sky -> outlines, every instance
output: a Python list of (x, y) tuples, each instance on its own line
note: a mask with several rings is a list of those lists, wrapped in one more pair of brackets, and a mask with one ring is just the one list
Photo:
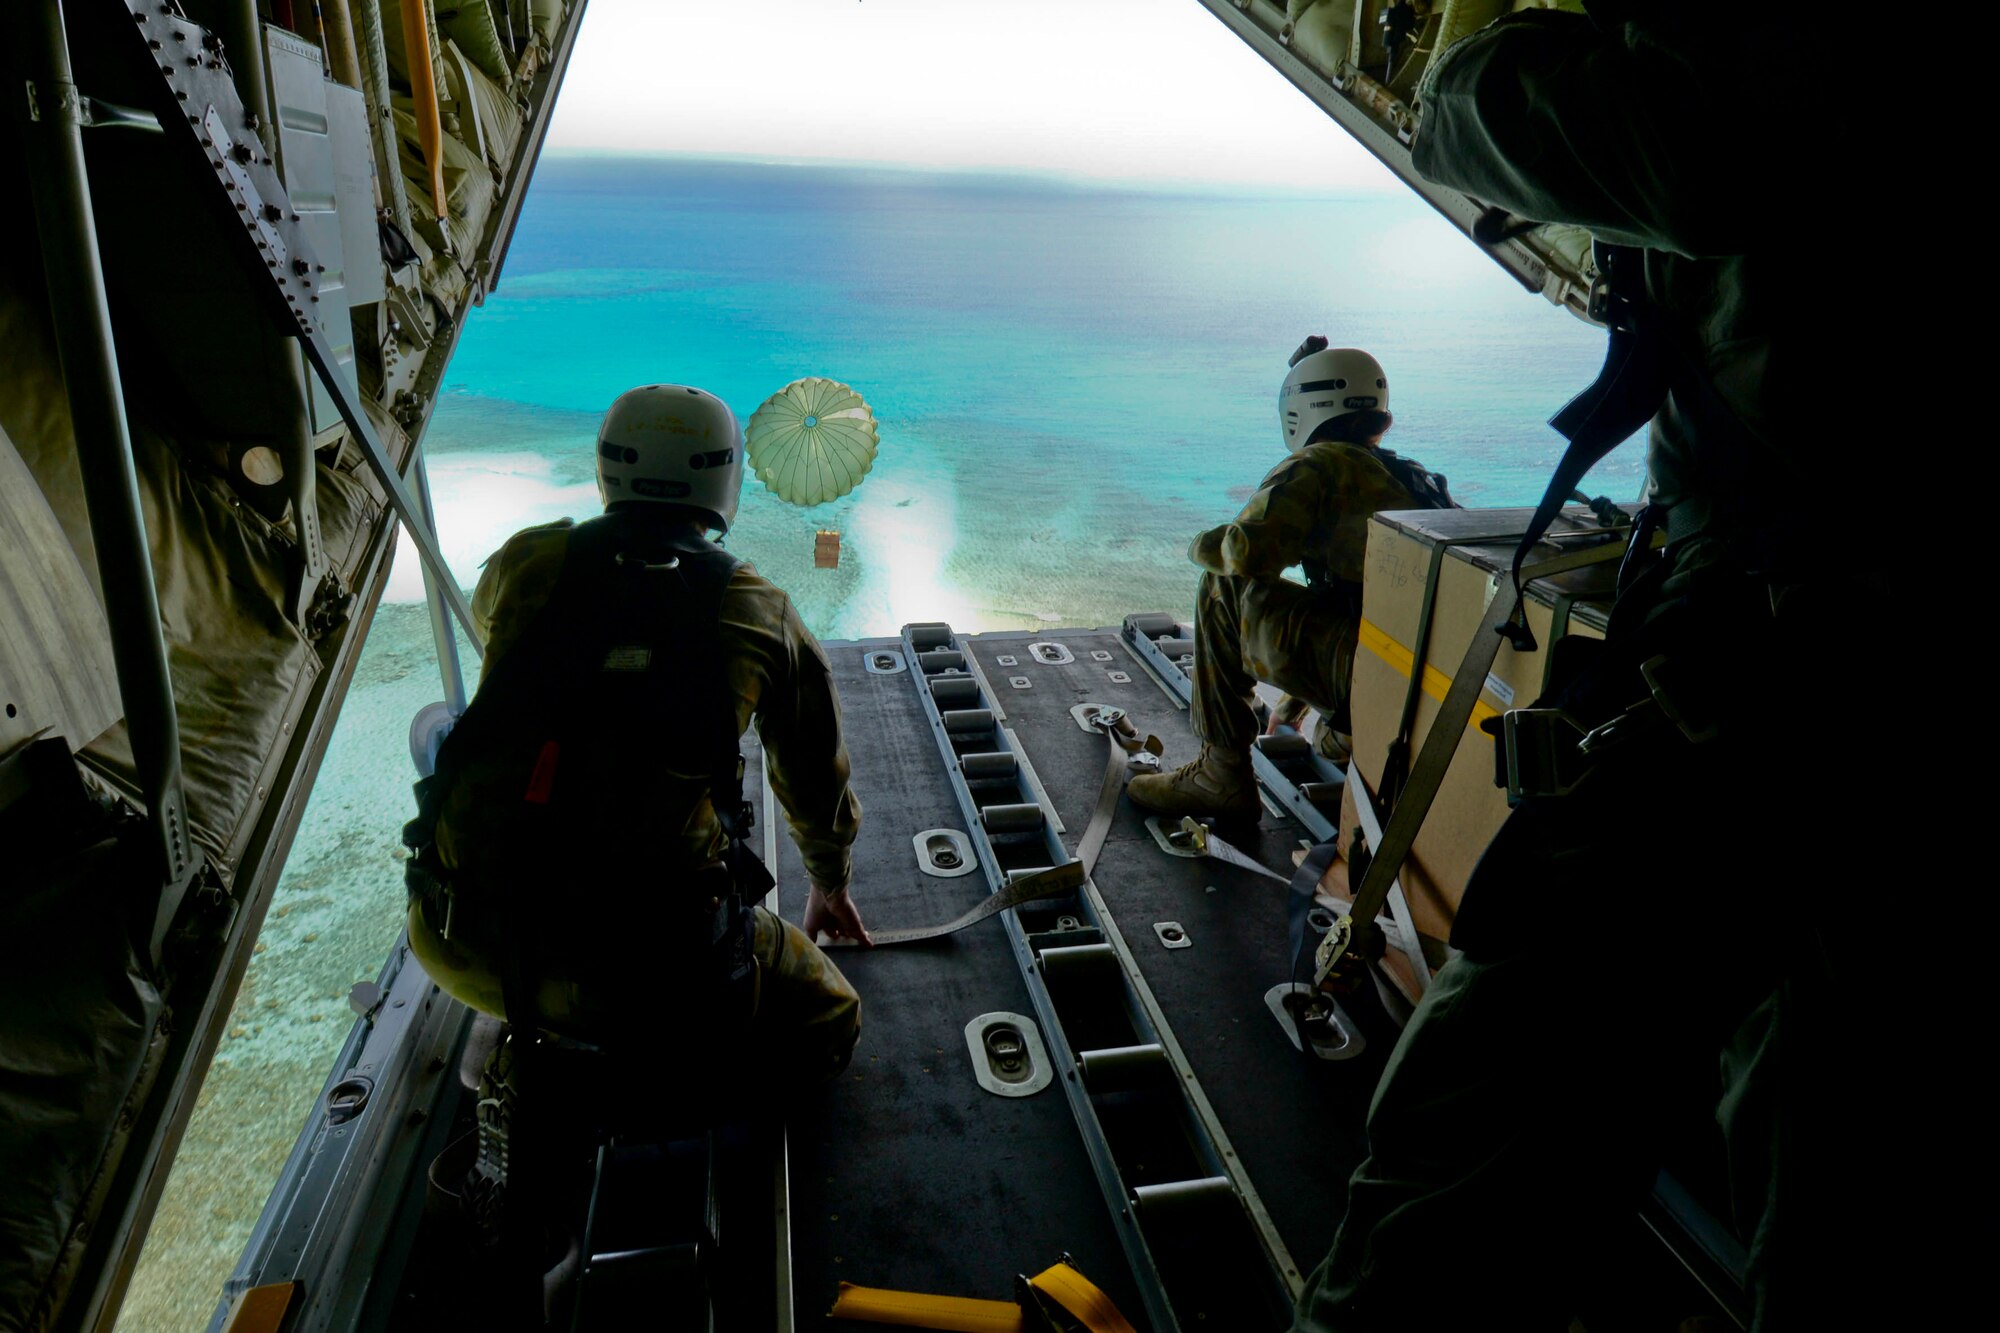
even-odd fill
[(700, 153), (769, 160), (848, 161), (955, 169), (1038, 172), (1140, 183), (1213, 183), (1324, 192), (1395, 187), (1390, 174), (1195, 0), (591, 0), (548, 141), (558, 151)]

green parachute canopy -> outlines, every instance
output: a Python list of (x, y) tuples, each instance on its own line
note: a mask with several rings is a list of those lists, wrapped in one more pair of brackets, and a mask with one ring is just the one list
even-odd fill
[(818, 505), (845, 495), (861, 482), (872, 466), (878, 447), (878, 428), (869, 407), (859, 394), (843, 383), (820, 377), (805, 377), (792, 382), (766, 400), (751, 416), (746, 429), (747, 457), (759, 480), (781, 499), (799, 506)]

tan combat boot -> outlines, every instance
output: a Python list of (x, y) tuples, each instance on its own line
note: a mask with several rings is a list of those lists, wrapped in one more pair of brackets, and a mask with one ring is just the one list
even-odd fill
[(1205, 744), (1198, 758), (1169, 773), (1136, 775), (1126, 788), (1135, 804), (1157, 813), (1172, 816), (1207, 816), (1235, 820), (1256, 821), (1261, 809), (1249, 753), (1233, 751)]

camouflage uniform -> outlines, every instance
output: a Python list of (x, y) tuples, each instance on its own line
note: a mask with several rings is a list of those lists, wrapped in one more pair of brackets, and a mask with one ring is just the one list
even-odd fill
[[(1621, 597), (1603, 648), (1550, 702), (1591, 727), (1649, 697), (1638, 667), (1658, 657), (1684, 673), (1716, 734), (1696, 744), (1668, 725), (1609, 751), (1570, 796), (1526, 798), (1490, 844), (1467, 886), (1451, 942), (1464, 952), (1441, 971), (1398, 1041), (1369, 1110), (1369, 1156), (1352, 1176), (1343, 1227), (1298, 1304), (1297, 1333), (1344, 1333), (1409, 1326), (1559, 1328), (1588, 1311), (1602, 1238), (1629, 1224), (1668, 1150), (1712, 1112), (1723, 1128), (1738, 1231), (1748, 1245), (1752, 1328), (1893, 1327), (1860, 1312), (1873, 1284), (1847, 1275), (1895, 1269), (1874, 1252), (1881, 1233), (1856, 1219), (1915, 1215), (1877, 1199), (1892, 1168), (1853, 1165), (1852, 1130), (1823, 1110), (1848, 1101), (1853, 1079), (1839, 1051), (1871, 1048), (1846, 979), (1833, 976), (1819, 923), (1861, 919), (1850, 868), (1828, 854), (1849, 840), (1821, 775), (1840, 770), (1841, 687), (1825, 679), (1829, 645), (1839, 644), (1840, 675), (1895, 699), (1877, 636), (1851, 632), (1847, 604), (1876, 605), (1852, 572), (1829, 590), (1809, 532), (1866, 471), (1849, 425), (1854, 328), (1809, 199), (1841, 178), (1830, 157), (1872, 162), (1844, 118), (1830, 37), (1775, 11), (1741, 11), (1724, 37), (1710, 14), (1631, 2), (1586, 16), (1533, 11), (1490, 26), (1442, 52), (1424, 78), (1414, 165), (1429, 178), (1532, 220), (1587, 226), (1600, 240), (1641, 248), (1648, 325), (1685, 364), (1651, 425), (1648, 499), (1666, 514), (1667, 550)], [(1690, 941), (1667, 905), (1706, 885), (1725, 886), (1729, 926)], [(1746, 136), (1731, 109), (1749, 98), (1769, 120)]]
[[(1323, 440), (1290, 455), (1273, 468), (1234, 521), (1195, 537), (1189, 558), (1204, 570), (1197, 592), (1193, 730), (1203, 741), (1232, 751), (1247, 752), (1259, 729), (1253, 703), (1255, 683), (1264, 680), (1318, 709), (1334, 728), (1347, 732), (1350, 681), (1359, 623), (1359, 587), (1364, 564), (1367, 521), (1377, 511), (1413, 507), (1416, 503), (1367, 446)], [(1308, 581), (1303, 587), (1282, 577), (1283, 571), (1302, 564)]]
[[(756, 721), (776, 799), (783, 808), (809, 874), (832, 902), (846, 894), (861, 809), (849, 783), (839, 704), (823, 653), (783, 592), (744, 564), (735, 571), (723, 595), (720, 633), (740, 731)], [(576, 960), (542, 979), (536, 1008), (547, 1025), (580, 1036), (632, 1024), (641, 1030), (675, 1000), (660, 974), (663, 936), (705, 929), (708, 918), (668, 894), (627, 894), (579, 919), (551, 923), (545, 953)], [(757, 909), (754, 947), (762, 972), (752, 1040), (794, 1073), (831, 1075), (846, 1064), (859, 1032), (859, 997), (837, 968), (800, 930)], [(472, 605), (485, 645), (482, 680), (522, 637), (558, 585), (572, 524), (568, 519), (518, 532), (486, 565)], [(407, 916), (412, 947), (439, 986), (481, 1011), (504, 1015), (498, 962), (502, 945), (480, 921), (455, 920), (450, 940), (414, 901)], [(659, 756), (684, 798), (647, 814), (670, 848), (665, 874), (685, 874), (718, 858), (727, 843), (711, 805), (702, 757), (691, 751)], [(439, 858), (456, 869), (476, 851), (480, 813), (446, 800), (435, 831)]]

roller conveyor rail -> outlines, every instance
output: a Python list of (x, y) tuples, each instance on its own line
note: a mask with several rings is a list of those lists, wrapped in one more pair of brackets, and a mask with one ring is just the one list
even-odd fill
[[(1296, 1271), (1108, 911), (1086, 874), (1077, 893), (1003, 914), (1004, 925), (1052, 1061), (1152, 1326), (1162, 1332), (1183, 1328), (1182, 1314), (1201, 1320), (1218, 1305), (1212, 1285), (1226, 1276), (1231, 1304), (1251, 1327), (1281, 1326), (1293, 1294), (1286, 1274)], [(1055, 832), (1055, 811), (1024, 765), (1025, 755), (966, 645), (944, 624), (906, 625), (903, 646), (919, 698), (993, 893), (1031, 873), (1072, 861)]]
[[(1253, 749), (1253, 768), (1265, 790), (1319, 842), (1332, 841), (1339, 836), (1337, 821), (1343, 785), (1353, 777), (1315, 754), (1304, 738), (1295, 734), (1259, 737)], [(1167, 693), (1185, 705), (1192, 701), (1193, 640), (1186, 627), (1163, 613), (1138, 613), (1126, 616), (1120, 631), (1125, 643), (1146, 666)], [(1377, 969), (1412, 1005), (1428, 987), (1431, 974), (1415, 931), (1405, 926), (1413, 920), (1399, 880), (1392, 887), (1387, 903), (1392, 919), (1386, 926), (1411, 963), (1409, 979)], [(1370, 845), (1381, 836), (1366, 791), (1356, 788), (1364, 838)]]

